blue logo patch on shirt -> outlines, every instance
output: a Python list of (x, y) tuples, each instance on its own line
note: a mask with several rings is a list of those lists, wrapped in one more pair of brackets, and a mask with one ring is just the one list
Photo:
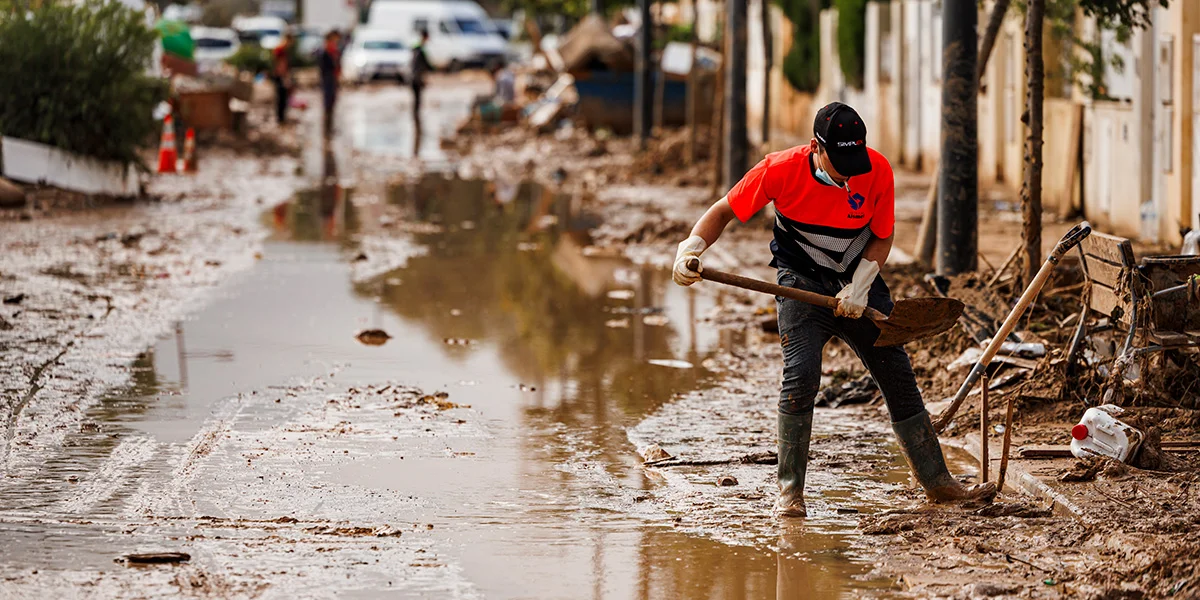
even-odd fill
[(857, 210), (861, 208), (865, 202), (865, 197), (858, 193), (854, 193), (852, 194), (848, 194), (848, 202), (853, 210)]

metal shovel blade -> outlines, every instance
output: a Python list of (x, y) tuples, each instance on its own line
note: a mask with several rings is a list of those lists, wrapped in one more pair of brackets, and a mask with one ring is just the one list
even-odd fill
[(965, 305), (960, 300), (948, 298), (922, 297), (896, 301), (892, 312), (884, 319), (871, 318), (880, 329), (880, 335), (875, 343), (877, 347), (901, 345), (945, 332), (954, 326), (964, 311)]

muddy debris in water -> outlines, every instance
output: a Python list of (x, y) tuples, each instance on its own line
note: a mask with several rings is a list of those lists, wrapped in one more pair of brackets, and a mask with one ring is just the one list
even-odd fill
[(331, 535), (347, 537), (398, 537), (402, 535), (402, 531), (396, 528), (385, 525), (376, 527), (354, 526), (317, 526), (304, 529), (306, 532), (318, 535)]
[(738, 485), (738, 480), (733, 476), (728, 474), (724, 474), (717, 477), (716, 484), (720, 487), (729, 487)]
[(626, 318), (624, 319), (611, 319), (606, 321), (605, 325), (609, 328), (628, 328), (630, 324), (630, 320)]
[(448, 410), (462, 408), (470, 408), (470, 405), (461, 405), (448, 400), (449, 394), (445, 392), (438, 392), (438, 393), (422, 396), (416, 403), (420, 405), (430, 405), (435, 406), (440, 410)]
[(389, 334), (381, 329), (369, 329), (361, 332), (356, 335), (356, 339), (361, 343), (365, 345), (376, 346), (380, 346), (386, 344), (391, 337)]
[(607, 293), (607, 297), (610, 299), (619, 300), (629, 300), (633, 298), (635, 294), (633, 290), (623, 289), (618, 290), (612, 290)]
[(464, 338), (444, 338), (443, 342), (447, 345), (456, 346), (469, 346), (474, 344), (475, 342), (472, 340)]
[(520, 383), (517, 387), (518, 390), (524, 392), (537, 392), (537, 387), (533, 386), (522, 383)]
[(639, 453), (642, 457), (645, 463), (667, 460), (675, 457), (666, 451), (657, 444), (653, 444), (651, 445), (639, 450)]
[(128, 564), (170, 564), (190, 561), (190, 554), (182, 552), (156, 552), (154, 553), (138, 553), (125, 555), (115, 560), (115, 562), (124, 562)]
[(3, 299), (3, 303), (9, 305), (13, 305), (20, 304), (27, 296), (23, 293), (19, 293), (11, 296), (7, 296)]

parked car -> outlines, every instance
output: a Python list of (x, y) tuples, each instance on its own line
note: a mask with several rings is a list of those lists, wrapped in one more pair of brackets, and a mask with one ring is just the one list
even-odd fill
[(360, 84), (377, 78), (394, 78), (400, 81), (407, 81), (411, 75), (411, 49), (395, 31), (359, 28), (355, 31), (350, 42), (346, 47), (342, 59), (342, 79)]
[(192, 27), (190, 34), (195, 44), (194, 59), (200, 72), (206, 72), (218, 66), (224, 61), (235, 54), (240, 46), (240, 42), (237, 34), (234, 30), (226, 28)]
[(233, 19), (232, 28), (237, 31), (241, 43), (256, 43), (268, 50), (273, 49), (280, 44), (283, 34), (287, 29), (287, 23), (282, 18), (271, 16), (258, 16), (254, 17), (237, 17)]
[(372, 28), (392, 30), (415, 42), (422, 31), (428, 31), (430, 38), (424, 50), (434, 68), (453, 70), (468, 66), (486, 66), (506, 59), (508, 45), (504, 37), (495, 31), (486, 12), (476, 2), (468, 0), (373, 0), (368, 15), (368, 25)]

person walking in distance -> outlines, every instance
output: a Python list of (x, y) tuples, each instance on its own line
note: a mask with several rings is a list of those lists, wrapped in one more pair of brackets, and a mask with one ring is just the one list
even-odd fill
[(700, 272), (691, 270), (688, 263), (713, 245), (732, 218), (744, 222), (769, 203), (775, 203), (774, 239), (770, 245), (778, 284), (838, 298), (837, 309), (818, 307), (795, 300), (777, 298), (778, 322), (783, 357), (782, 384), (778, 407), (778, 498), (775, 512), (782, 517), (805, 517), (807, 512), (803, 495), (816, 394), (820, 385), (823, 346), (835, 335), (849, 345), (867, 368), (883, 394), (897, 438), (909, 466), (931, 501), (991, 500), (998, 490), (993, 482), (967, 487), (949, 474), (938, 439), (919, 392), (908, 355), (902, 346), (874, 347), (880, 329), (869, 319), (861, 318), (867, 306), (889, 315), (894, 305), (888, 287), (879, 274), (892, 248), (894, 220), (894, 178), (888, 159), (865, 144), (867, 130), (864, 121), (852, 107), (835, 101), (816, 112), (813, 139), (806, 145), (767, 155), (698, 220), (689, 238), (679, 244), (673, 271), (674, 282), (688, 286), (701, 279)]
[(334, 119), (334, 110), (339, 89), (341, 50), (339, 43), (340, 33), (335, 29), (326, 34), (325, 41), (318, 58), (318, 62), (324, 110), (324, 130), (327, 136), (331, 133)]
[(290, 99), (292, 84), (292, 77), (290, 59), (290, 52), (293, 42), (293, 36), (291, 32), (285, 32), (281, 42), (272, 52), (272, 80), (275, 86), (276, 98), (276, 114), (278, 124), (286, 123), (287, 110)]
[(428, 30), (421, 30), (420, 35), (420, 40), (412, 51), (412, 79), (411, 84), (413, 92), (413, 118), (419, 129), (421, 121), (419, 117), (422, 93), (425, 86), (425, 77), (433, 69), (424, 50), (429, 38)]

